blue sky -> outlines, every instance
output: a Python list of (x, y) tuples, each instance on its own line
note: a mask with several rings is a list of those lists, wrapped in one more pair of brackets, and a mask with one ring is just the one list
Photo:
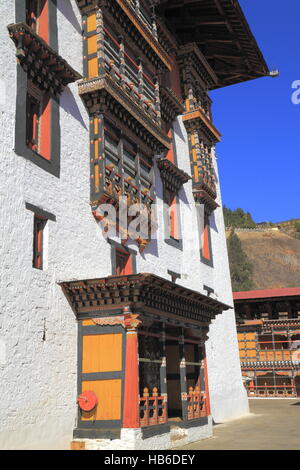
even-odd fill
[(292, 105), (292, 82), (300, 79), (300, 0), (239, 0), (242, 8), (270, 69), (280, 69), (280, 78), (261, 78), (211, 92), (215, 125), (222, 132), (222, 141), (217, 147), (219, 170), (224, 204), (231, 209), (239, 207), (251, 212), (255, 222), (268, 221), (277, 222), (292, 218), (300, 218), (300, 181), (300, 105)]

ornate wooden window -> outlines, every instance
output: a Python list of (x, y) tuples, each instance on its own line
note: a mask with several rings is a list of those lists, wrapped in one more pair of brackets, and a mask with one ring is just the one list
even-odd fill
[(153, 168), (153, 163), (151, 157), (145, 153), (136, 144), (126, 137), (108, 121), (105, 121), (104, 127), (102, 120), (94, 119), (91, 123), (94, 130), (96, 120), (97, 133), (95, 133), (96, 137), (92, 142), (94, 149), (94, 156), (97, 161), (98, 151), (99, 139), (97, 138), (101, 133), (100, 127), (103, 125), (104, 149), (104, 181), (101, 175), (101, 170), (95, 171), (95, 182), (93, 198), (95, 202), (101, 203), (109, 199), (116, 205), (118, 205), (118, 198), (122, 196), (127, 196), (128, 204), (143, 203), (147, 205), (151, 205), (154, 199)]
[(33, 266), (34, 268), (42, 270), (43, 268), (43, 251), (44, 239), (43, 235), (44, 233), (44, 229), (46, 225), (46, 220), (35, 215), (34, 218), (34, 227), (33, 250)]

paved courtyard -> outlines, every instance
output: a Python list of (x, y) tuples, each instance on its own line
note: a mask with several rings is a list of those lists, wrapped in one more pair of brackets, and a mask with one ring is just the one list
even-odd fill
[(179, 449), (186, 450), (289, 450), (300, 450), (300, 398), (296, 399), (250, 399), (250, 416), (223, 424), (214, 425), (214, 437), (185, 446)]

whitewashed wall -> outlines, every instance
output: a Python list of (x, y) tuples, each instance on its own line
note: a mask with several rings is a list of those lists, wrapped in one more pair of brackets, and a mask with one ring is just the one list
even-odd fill
[[(14, 153), (15, 104), (16, 100), (16, 68), (15, 47), (8, 35), (6, 25), (15, 22), (14, 2), (2, 1), (0, 5), (0, 39), (2, 46), (0, 74), (0, 134), (1, 138), (0, 157), (0, 257), (1, 261), (0, 292), (0, 375), (1, 389), (0, 412), (1, 416), (0, 449), (23, 448), (67, 448), (71, 440), (76, 417), (77, 325), (72, 311), (59, 286), (58, 281), (106, 276), (111, 274), (110, 247), (103, 238), (91, 214), (89, 203), (90, 190), (88, 116), (78, 95), (76, 85), (70, 85), (62, 95), (60, 113), (61, 141), (61, 171), (59, 179)], [(216, 230), (211, 231), (215, 264), (215, 270), (199, 263), (199, 238), (193, 206), (192, 187), (189, 181), (180, 192), (183, 237), (183, 252), (164, 244), (163, 220), (161, 215), (159, 240), (152, 242), (143, 254), (137, 256), (137, 272), (150, 272), (171, 279), (166, 270), (180, 272), (182, 276), (178, 283), (203, 292), (203, 283), (215, 289), (221, 301), (232, 303), (222, 214), (220, 209), (216, 211)], [(247, 402), (241, 383), (233, 312), (226, 312), (215, 321), (211, 329), (208, 344), (208, 361), (213, 417), (217, 421), (247, 413)], [(82, 72), (81, 18), (75, 1), (58, 0), (59, 53), (78, 71)], [(25, 209), (25, 201), (56, 215), (56, 222), (48, 222), (47, 270), (41, 271), (32, 268), (33, 213)], [(179, 118), (175, 126), (178, 166), (189, 173), (190, 169), (186, 133)], [(158, 200), (163, 195), (158, 171), (157, 184)]]

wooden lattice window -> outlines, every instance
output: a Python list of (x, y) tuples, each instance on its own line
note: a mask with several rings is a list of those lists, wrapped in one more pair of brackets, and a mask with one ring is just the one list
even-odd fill
[(36, 216), (34, 216), (34, 227), (33, 250), (33, 266), (34, 268), (42, 270), (43, 268), (43, 257), (44, 233), (44, 229), (46, 225), (46, 220)]

